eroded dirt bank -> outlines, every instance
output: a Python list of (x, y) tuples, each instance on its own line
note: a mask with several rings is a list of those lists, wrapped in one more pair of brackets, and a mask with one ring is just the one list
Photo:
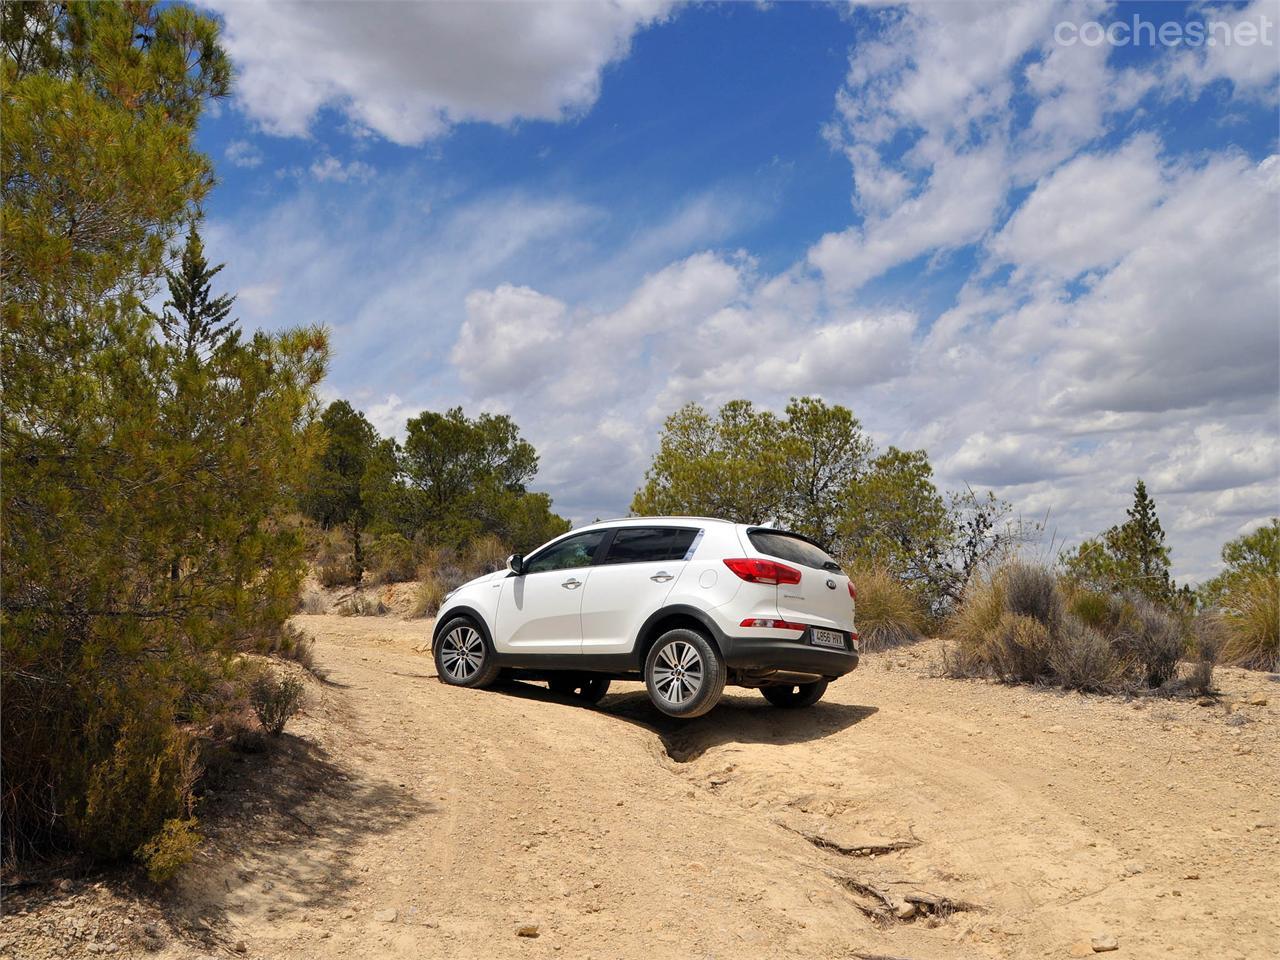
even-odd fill
[[(88, 955), (91, 943), (151, 956), (356, 957), (835, 958), (877, 954), (911, 958), (1064, 957), (1092, 951), (1091, 937), (1115, 938), (1115, 957), (1262, 958), (1280, 951), (1280, 809), (1276, 719), (1280, 688), (1263, 674), (1221, 671), (1226, 704), (1135, 702), (930, 678), (927, 647), (871, 656), (811, 711), (779, 712), (753, 692), (733, 693), (707, 717), (685, 724), (665, 720), (648, 705), (638, 684), (618, 684), (597, 710), (583, 709), (528, 683), (479, 693), (438, 684), (430, 658), (416, 651), (429, 625), (392, 618), (307, 616), (298, 622), (314, 635), (331, 683), (312, 685), (310, 705), (285, 746), (286, 758), (258, 800), (209, 799), (220, 827), (165, 909), (167, 928), (149, 946), (137, 935), (65, 937), (56, 898), (38, 911), (49, 935), (34, 936), (34, 914), (7, 918), (0, 940), (15, 957), (27, 949)], [(65, 899), (89, 902), (106, 894), (78, 889)]]

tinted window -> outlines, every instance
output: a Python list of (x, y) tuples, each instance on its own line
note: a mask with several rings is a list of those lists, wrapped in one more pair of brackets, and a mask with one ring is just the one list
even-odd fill
[(532, 557), (527, 563), (525, 573), (534, 573), (588, 566), (591, 562), (596, 549), (607, 531), (595, 530), (567, 538)]
[(817, 546), (798, 537), (775, 531), (754, 530), (747, 533), (752, 545), (763, 554), (814, 568), (837, 571), (841, 568), (827, 553)]
[(617, 530), (604, 562), (608, 564), (623, 563), (677, 561), (685, 558), (699, 531), (691, 528), (624, 527)]

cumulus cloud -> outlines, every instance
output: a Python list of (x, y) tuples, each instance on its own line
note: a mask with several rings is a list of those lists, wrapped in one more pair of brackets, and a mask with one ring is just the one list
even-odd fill
[(258, 3), (241, 0), (206, 0), (225, 20), (223, 40), (238, 69), (236, 95), (244, 110), (270, 133), (305, 136), (322, 107), (341, 111), (357, 126), (401, 145), (419, 144), (446, 131), (452, 124), (470, 120), (505, 123), (521, 118), (557, 120), (588, 108), (598, 96), (601, 72), (610, 63), (625, 56), (634, 33), (668, 16), (670, 4), (664, 0), (609, 0), (588, 4), (541, 2), (431, 3), (311, 3), (292, 0)]

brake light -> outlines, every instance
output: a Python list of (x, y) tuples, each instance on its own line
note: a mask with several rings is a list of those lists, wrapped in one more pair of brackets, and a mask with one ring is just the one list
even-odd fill
[(777, 619), (753, 618), (745, 618), (739, 626), (746, 627), (801, 631), (807, 629), (806, 625)]
[(850, 596), (852, 600), (856, 601), (857, 597), (856, 589), (851, 581), (848, 584), (848, 589)]
[(748, 582), (767, 584), (800, 584), (801, 574), (799, 570), (773, 561), (754, 558), (723, 559), (724, 564), (740, 578)]

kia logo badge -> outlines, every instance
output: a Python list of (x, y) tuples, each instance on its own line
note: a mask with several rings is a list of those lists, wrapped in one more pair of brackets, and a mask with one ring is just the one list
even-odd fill
[(826, 585), (829, 589), (834, 590), (836, 589), (836, 583), (831, 579), (826, 580)]

